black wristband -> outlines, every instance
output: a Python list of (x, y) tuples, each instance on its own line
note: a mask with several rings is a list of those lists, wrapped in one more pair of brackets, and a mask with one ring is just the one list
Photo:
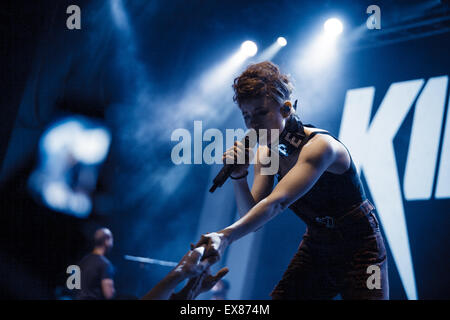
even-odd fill
[(237, 177), (234, 177), (230, 175), (230, 178), (234, 180), (239, 180), (243, 178), (247, 177), (248, 173), (249, 173), (247, 169), (246, 173), (241, 176)]

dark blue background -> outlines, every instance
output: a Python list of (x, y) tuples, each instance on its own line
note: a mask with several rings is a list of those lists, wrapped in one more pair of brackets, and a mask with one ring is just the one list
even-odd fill
[[(325, 16), (336, 14), (345, 19), (347, 31), (366, 23), (365, 9), (372, 1), (146, 1), (122, 1), (128, 17), (131, 35), (116, 27), (108, 3), (101, 1), (78, 1), (83, 17), (81, 31), (69, 31), (65, 27), (67, 1), (25, 1), (5, 2), (2, 27), (2, 104), (0, 157), (3, 167), (1, 178), (0, 282), (2, 296), (16, 298), (53, 298), (55, 287), (65, 285), (65, 267), (76, 262), (89, 248), (91, 235), (97, 226), (106, 225), (114, 232), (116, 245), (111, 258), (117, 269), (116, 285), (123, 296), (140, 296), (160, 280), (168, 270), (157, 266), (147, 268), (124, 261), (122, 256), (127, 253), (178, 262), (195, 238), (206, 190), (210, 183), (210, 167), (206, 165), (188, 166), (175, 190), (166, 192), (158, 180), (172, 168), (170, 132), (175, 126), (178, 100), (199, 75), (226, 58), (244, 40), (253, 39), (261, 49), (269, 46), (280, 34), (288, 39), (288, 45), (273, 60), (284, 72), (291, 73), (297, 83), (296, 94), (301, 103), (299, 112), (306, 122), (328, 130), (338, 136), (346, 90), (367, 86), (375, 86), (374, 114), (390, 83), (449, 74), (449, 33), (341, 54), (338, 65), (316, 76), (327, 81), (314, 88), (314, 95), (302, 79), (302, 70), (292, 70), (292, 61), (298, 58), (303, 45)], [(70, 113), (78, 113), (104, 120), (113, 135), (111, 150), (100, 176), (94, 211), (88, 219), (80, 220), (51, 211), (38, 205), (29, 197), (25, 187), (27, 178), (34, 165), (39, 136), (53, 120)], [(448, 234), (450, 199), (404, 202), (419, 299), (449, 299), (448, 249), (450, 238)], [(282, 274), (298, 245), (305, 228), (303, 223), (288, 210), (258, 232), (243, 296), (249, 299), (265, 299)], [(405, 165), (413, 112), (412, 108), (395, 139), (397, 164), (402, 178)], [(394, 21), (400, 10), (411, 10), (421, 1), (410, 1), (406, 7), (395, 1), (379, 1), (384, 21)], [(389, 251), (391, 298), (403, 300), (406, 296)], [(230, 118), (222, 119), (221, 128), (243, 126), (237, 107)], [(136, 94), (145, 92), (143, 100), (136, 104)], [(200, 117), (206, 127), (216, 124)], [(363, 173), (362, 180), (370, 197)], [(192, 121), (184, 125), (191, 130)], [(234, 206), (234, 200), (230, 198), (229, 206)], [(313, 110), (327, 110), (325, 114)]]

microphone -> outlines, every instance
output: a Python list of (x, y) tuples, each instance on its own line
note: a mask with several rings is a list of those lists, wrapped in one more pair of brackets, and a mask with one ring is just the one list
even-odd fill
[[(233, 171), (239, 164), (235, 163), (231, 164), (224, 164), (223, 167), (216, 176), (213, 181), (213, 185), (209, 190), (209, 192), (213, 193), (216, 189), (216, 188), (221, 187), (230, 176)], [(242, 144), (244, 144), (245, 148), (253, 148), (256, 144), (256, 132), (254, 129), (250, 129), (245, 133), (244, 137), (241, 141)], [(255, 135), (252, 138), (251, 135)]]

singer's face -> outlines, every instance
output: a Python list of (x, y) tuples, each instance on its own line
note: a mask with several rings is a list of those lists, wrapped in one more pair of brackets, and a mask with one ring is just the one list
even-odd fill
[(255, 129), (258, 134), (260, 129), (266, 129), (268, 134), (267, 141), (271, 141), (270, 134), (272, 129), (277, 129), (281, 132), (284, 128), (284, 119), (280, 111), (280, 105), (270, 97), (263, 97), (250, 100), (241, 103), (240, 108), (247, 128)]

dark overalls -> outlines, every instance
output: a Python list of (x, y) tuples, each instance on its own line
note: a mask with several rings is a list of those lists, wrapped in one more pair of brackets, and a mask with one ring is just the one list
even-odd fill
[[(303, 196), (292, 204), (289, 208), (307, 224), (307, 230), (296, 252), (282, 278), (271, 293), (272, 299), (331, 299), (339, 294), (344, 299), (389, 299), (389, 291), (386, 250), (375, 213), (375, 208), (367, 198), (355, 166), (352, 159), (350, 168), (344, 174), (335, 174), (325, 171), (312, 188)], [(315, 134), (326, 134), (333, 136), (328, 132), (314, 132), (305, 139), (310, 140)], [(278, 180), (283, 179), (279, 173)]]

